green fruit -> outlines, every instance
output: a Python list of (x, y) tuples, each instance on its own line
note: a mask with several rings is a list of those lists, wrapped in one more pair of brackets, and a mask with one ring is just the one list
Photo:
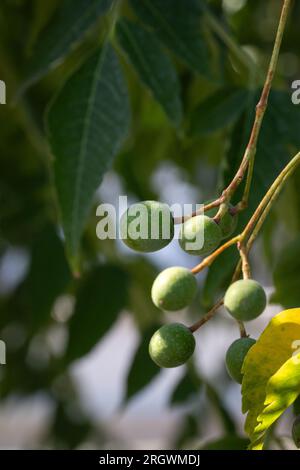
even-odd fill
[(259, 283), (251, 279), (245, 279), (234, 282), (226, 291), (224, 299), (224, 306), (231, 315), (238, 320), (245, 321), (253, 320), (263, 312), (266, 306), (266, 295), (264, 290)]
[(167, 246), (174, 237), (174, 222), (172, 214), (167, 204), (154, 201), (145, 201), (131, 205), (122, 216), (120, 222), (120, 234), (121, 238), (126, 245), (132, 249), (139, 252), (155, 252)]
[(233, 342), (227, 351), (225, 360), (228, 373), (235, 381), (241, 384), (243, 376), (242, 371), (242, 366), (245, 358), (249, 350), (256, 342), (253, 338), (240, 338)]
[(183, 250), (192, 255), (204, 255), (213, 251), (219, 244), (222, 238), (222, 233), (218, 224), (211, 218), (205, 215), (199, 215), (194, 217), (193, 217), (182, 224), (179, 239), (179, 244)]
[[(230, 236), (235, 230), (237, 226), (238, 220), (238, 215), (237, 213), (233, 214), (231, 212), (234, 206), (230, 204), (228, 210), (218, 222), (217, 222), (221, 230), (222, 234), (222, 238), (226, 238)], [(207, 212), (206, 211), (206, 215), (213, 217), (217, 214), (218, 210), (219, 209), (213, 209)]]
[(292, 436), (295, 444), (297, 448), (300, 448), (300, 415), (294, 420), (292, 428)]
[(175, 311), (182, 309), (189, 305), (195, 296), (197, 288), (197, 283), (194, 275), (187, 269), (183, 267), (170, 267), (161, 272), (154, 281), (151, 292), (153, 303), (159, 308), (164, 310)]
[(193, 334), (185, 325), (178, 323), (174, 323), (165, 325), (155, 332), (150, 341), (149, 348), (149, 353), (152, 359), (158, 366), (168, 368), (176, 367), (182, 365), (190, 358), (194, 351), (195, 347), (195, 340)]

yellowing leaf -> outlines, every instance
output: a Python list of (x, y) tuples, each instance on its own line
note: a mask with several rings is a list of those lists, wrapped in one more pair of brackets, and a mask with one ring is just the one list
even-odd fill
[(264, 434), (267, 430), (280, 416), (296, 399), (300, 393), (300, 353), (289, 359), (268, 381), (266, 392), (266, 397), (263, 412), (257, 417), (258, 424), (255, 429), (255, 433), (260, 435), (258, 441), (252, 443), (252, 449), (258, 449), (262, 447)]
[[(243, 371), (242, 396), (243, 394), (242, 408), (244, 413), (248, 412), (245, 426), (245, 430), (249, 435), (252, 443), (250, 448), (261, 448), (262, 444), (262, 437), (264, 433), (263, 424), (258, 427), (260, 415), (265, 411), (265, 405), (266, 399), (272, 400), (271, 395), (267, 397), (269, 392), (268, 385), (269, 380), (277, 373), (286, 362), (290, 360), (297, 347), (296, 341), (300, 339), (300, 308), (294, 308), (282, 312), (275, 316), (271, 321), (247, 355), (243, 367)], [(265, 416), (262, 419), (265, 424), (267, 422)]]

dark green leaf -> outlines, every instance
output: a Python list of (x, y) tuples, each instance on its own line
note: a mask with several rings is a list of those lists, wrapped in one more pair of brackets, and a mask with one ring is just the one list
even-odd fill
[(148, 349), (150, 340), (155, 331), (161, 326), (157, 325), (150, 328), (143, 332), (140, 344), (136, 352), (128, 374), (127, 381), (127, 385), (125, 395), (125, 399), (128, 400), (137, 393), (150, 383), (153, 378), (160, 372), (160, 368), (153, 362), (149, 355)]
[(120, 20), (117, 29), (119, 40), (130, 61), (135, 68), (141, 80), (151, 91), (156, 99), (161, 105), (171, 120), (178, 126), (182, 118), (182, 108), (180, 98), (180, 87), (176, 71), (169, 57), (164, 51), (159, 41), (154, 34), (146, 30), (137, 24), (126, 20)]
[(185, 1), (179, 0), (130, 0), (135, 11), (142, 21), (153, 29), (169, 48), (189, 66), (194, 70), (209, 77), (208, 52), (203, 34), (201, 22), (201, 2), (198, 0), (189, 0), (188, 7)]
[(47, 74), (49, 70), (57, 65), (84, 36), (89, 29), (97, 20), (102, 15), (106, 13), (112, 3), (112, 0), (63, 0), (62, 4), (52, 20), (40, 36), (38, 41), (38, 45), (29, 64), (25, 79), (20, 92), (22, 92), (37, 81), (42, 77)]
[(201, 388), (201, 383), (199, 378), (193, 377), (191, 373), (187, 371), (177, 385), (173, 392), (171, 397), (170, 402), (175, 405), (181, 404), (188, 401), (193, 395), (198, 394)]
[(96, 268), (91, 272), (83, 282), (77, 297), (74, 314), (71, 318), (69, 328), (69, 340), (66, 353), (66, 361), (70, 362), (83, 356), (89, 352), (107, 332), (113, 324), (121, 310), (126, 307), (128, 290), (127, 287), (127, 276), (120, 268), (109, 265), (104, 265)]
[(246, 450), (248, 445), (249, 445), (249, 440), (236, 435), (229, 435), (224, 437), (207, 443), (203, 445), (198, 449), (200, 450)]
[(68, 253), (73, 266), (76, 265), (80, 237), (91, 206), (93, 195), (100, 183), (104, 174), (111, 164), (114, 157), (120, 148), (127, 134), (130, 117), (129, 105), (126, 86), (118, 60), (111, 46), (107, 44), (102, 51), (94, 55), (69, 79), (50, 108), (48, 119), (49, 136), (52, 149), (55, 159), (55, 178), (65, 234)]
[(70, 272), (65, 256), (63, 245), (53, 226), (47, 226), (41, 234), (35, 241), (32, 250), (31, 263), (27, 281), (25, 286), (26, 296), (28, 297), (30, 308), (30, 318), (32, 327), (35, 328), (39, 327), (49, 319), (51, 308), (57, 296), (63, 292), (71, 277)]
[(238, 118), (245, 109), (247, 105), (248, 91), (241, 89), (221, 89), (209, 97), (199, 104), (192, 114), (191, 118), (190, 131), (192, 135), (202, 135), (209, 134), (231, 124), (238, 119)]
[(273, 275), (274, 283), (276, 290), (272, 297), (271, 301), (278, 303), (287, 308), (296, 307), (300, 305), (300, 288), (299, 290), (300, 282), (300, 239), (299, 237), (286, 245), (280, 253), (277, 261)]

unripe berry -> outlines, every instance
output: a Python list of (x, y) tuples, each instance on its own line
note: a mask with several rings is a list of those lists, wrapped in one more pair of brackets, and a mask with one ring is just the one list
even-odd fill
[(292, 436), (295, 444), (297, 448), (300, 448), (300, 415), (294, 420), (292, 428)]
[[(228, 238), (235, 230), (237, 226), (238, 220), (238, 214), (236, 213), (232, 214), (233, 206), (234, 205), (229, 204), (229, 206), (228, 210), (218, 222), (217, 222), (221, 230), (222, 234), (222, 238)], [(213, 217), (217, 214), (218, 210), (219, 209), (212, 209), (208, 211), (207, 210), (206, 215)]]
[(224, 306), (231, 315), (238, 320), (245, 321), (249, 321), (254, 319), (260, 315), (264, 310), (266, 306), (266, 295), (264, 290), (260, 284), (254, 280), (250, 279), (245, 279), (243, 280), (239, 280), (230, 285), (225, 294), (224, 301)]
[(167, 246), (174, 237), (174, 222), (172, 214), (167, 204), (155, 201), (145, 201), (131, 205), (122, 216), (120, 222), (120, 232), (121, 238), (126, 245), (132, 249), (139, 252), (155, 252)]
[(237, 213), (232, 215), (229, 211), (227, 211), (218, 223), (220, 228), (221, 228), (222, 234), (224, 239), (230, 236), (235, 230), (237, 226), (238, 221), (238, 217)]
[(183, 267), (170, 267), (161, 272), (154, 281), (151, 292), (153, 303), (159, 308), (163, 310), (176, 311), (184, 308), (190, 304), (196, 293), (197, 287), (197, 283), (195, 278), (191, 271)]
[(179, 366), (185, 363), (190, 358), (194, 351), (195, 347), (195, 340), (193, 334), (185, 325), (178, 323), (174, 323), (165, 325), (155, 332), (150, 341), (149, 348), (149, 353), (152, 359), (159, 367), (170, 368)]
[(225, 362), (226, 364), (227, 370), (232, 379), (241, 384), (243, 376), (242, 371), (242, 366), (245, 358), (249, 350), (256, 342), (253, 338), (240, 338), (233, 342), (227, 351), (226, 356)]
[(219, 244), (222, 238), (222, 233), (218, 224), (211, 218), (205, 215), (198, 215), (186, 221), (182, 225), (179, 237), (179, 244), (183, 250), (192, 255), (206, 255), (213, 251)]

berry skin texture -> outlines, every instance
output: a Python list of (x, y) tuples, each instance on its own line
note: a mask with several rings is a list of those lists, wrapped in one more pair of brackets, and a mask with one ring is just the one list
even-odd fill
[(194, 351), (195, 347), (195, 339), (192, 333), (185, 325), (178, 323), (174, 323), (165, 325), (155, 332), (150, 341), (149, 346), (149, 353), (152, 359), (159, 367), (168, 368), (176, 367), (182, 365), (190, 358)]
[(144, 201), (139, 203), (131, 205), (128, 209), (122, 216), (120, 220), (120, 234), (123, 241), (128, 247), (136, 251), (145, 253), (157, 251), (167, 246), (174, 237), (174, 222), (172, 214), (167, 204), (155, 201)]
[(241, 384), (243, 376), (242, 372), (242, 366), (245, 358), (249, 350), (256, 342), (253, 338), (240, 338), (233, 342), (227, 351), (225, 361), (227, 370), (232, 379)]
[(193, 217), (182, 224), (179, 239), (179, 244), (184, 251), (191, 255), (205, 255), (211, 253), (219, 244), (222, 238), (222, 233), (218, 224), (211, 218), (205, 215), (199, 215), (194, 217)]
[(266, 295), (264, 290), (260, 284), (254, 280), (250, 279), (245, 279), (243, 280), (239, 280), (229, 286), (225, 294), (224, 301), (224, 306), (231, 315), (238, 320), (245, 321), (249, 321), (254, 319), (260, 315), (264, 310), (266, 306)]
[(238, 220), (238, 215), (236, 214), (232, 215), (229, 211), (227, 211), (218, 223), (219, 226), (222, 232), (222, 237), (224, 238), (228, 238), (235, 230), (237, 226)]
[(297, 416), (293, 423), (292, 430), (292, 436), (295, 444), (297, 448), (300, 448), (300, 415), (298, 416)]
[[(234, 208), (233, 207), (230, 203), (228, 210), (221, 219), (217, 222), (221, 230), (223, 239), (228, 237), (233, 234), (237, 226), (238, 220), (238, 214), (233, 214), (232, 215), (230, 211)], [(206, 215), (213, 217), (217, 214), (217, 209), (213, 209), (207, 212), (206, 211)]]
[(197, 291), (197, 283), (195, 277), (187, 268), (181, 267), (170, 267), (161, 272), (154, 281), (152, 288), (151, 294), (153, 302), (157, 307), (163, 310), (176, 311), (183, 309), (191, 303)]

